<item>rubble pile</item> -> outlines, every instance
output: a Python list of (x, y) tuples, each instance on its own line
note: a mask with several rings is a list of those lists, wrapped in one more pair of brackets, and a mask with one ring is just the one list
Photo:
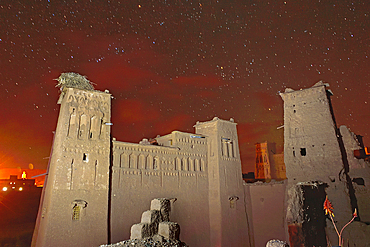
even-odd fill
[(127, 240), (113, 244), (109, 245), (102, 245), (99, 247), (188, 247), (188, 245), (178, 240), (174, 240), (164, 239), (163, 241), (159, 240), (156, 240), (152, 238), (146, 238), (142, 239), (135, 239)]
[(150, 210), (144, 212), (141, 218), (141, 222), (132, 226), (130, 240), (123, 241), (115, 244), (109, 245), (102, 245), (99, 247), (133, 247), (131, 246), (140, 247), (187, 247), (187, 245), (179, 240), (180, 230), (180, 226), (174, 222), (170, 222), (169, 215), (171, 209), (171, 205), (176, 199), (159, 198), (157, 199), (153, 199), (151, 202)]

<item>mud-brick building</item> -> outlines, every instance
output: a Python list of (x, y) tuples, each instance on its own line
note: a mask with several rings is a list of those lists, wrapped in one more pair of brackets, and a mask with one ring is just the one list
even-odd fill
[(110, 138), (111, 96), (108, 91), (102, 92), (94, 90), (85, 77), (70, 73), (60, 76), (61, 95), (59, 99), (60, 111), (46, 180), (33, 239), (33, 246), (94, 246), (129, 239), (130, 227), (137, 222), (153, 198), (177, 198), (171, 218), (181, 225), (181, 239), (191, 246), (249, 246), (248, 224), (244, 201), (244, 194), (236, 123), (215, 118), (207, 122), (196, 122), (195, 133), (186, 133), (175, 131), (165, 136), (156, 138), (156, 146), (144, 140), (138, 144), (122, 142)]
[[(353, 134), (345, 127), (337, 128), (330, 100), (330, 92), (325, 84), (320, 82), (310, 88), (296, 91), (287, 88), (281, 95), (284, 101), (284, 159), (288, 180), (249, 184), (243, 183), (236, 125), (233, 119), (223, 120), (216, 118), (208, 122), (196, 122), (194, 134), (176, 131), (151, 141), (145, 139), (136, 144), (118, 141), (111, 137), (111, 94), (107, 91), (96, 91), (85, 77), (72, 73), (65, 73), (58, 79), (61, 92), (59, 100), (60, 111), (32, 243), (32, 246), (42, 247), (55, 246), (97, 246), (129, 239), (131, 226), (137, 223), (153, 198), (173, 198), (174, 204), (171, 213), (171, 220), (177, 222), (181, 228), (180, 238), (190, 246), (261, 247), (270, 239), (290, 240), (291, 246), (327, 246), (327, 238), (333, 246), (337, 242), (333, 228), (326, 218), (322, 207), (326, 194), (334, 205), (338, 225), (342, 226), (350, 219), (355, 207), (359, 213), (359, 220), (351, 224), (345, 232), (344, 238), (348, 246), (368, 246), (370, 217), (369, 198), (370, 169), (367, 155), (360, 137)], [(279, 155), (279, 164), (283, 164)]]
[(181, 225), (181, 239), (194, 246), (239, 246), (249, 242), (248, 230), (245, 210), (243, 200), (244, 196), (236, 125), (233, 120), (228, 121), (215, 118), (210, 121), (202, 123), (198, 122), (195, 126), (195, 134), (174, 131), (170, 134), (156, 138), (157, 145), (151, 145), (146, 139), (137, 144), (113, 141), (112, 193), (111, 197), (112, 209), (111, 225), (112, 229), (112, 243), (124, 239), (128, 239), (131, 225), (136, 222), (142, 211), (146, 208), (150, 198), (163, 197), (176, 198), (177, 202), (172, 213), (172, 218)]

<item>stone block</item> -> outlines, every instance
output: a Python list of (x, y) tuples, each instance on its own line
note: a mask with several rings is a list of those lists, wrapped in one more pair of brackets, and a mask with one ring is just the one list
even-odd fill
[(143, 213), (141, 219), (141, 223), (156, 224), (158, 224), (161, 220), (161, 215), (160, 211), (156, 210), (148, 210)]
[(130, 239), (140, 239), (148, 237), (152, 236), (151, 235), (151, 230), (149, 224), (144, 223), (140, 223), (138, 224), (134, 224), (131, 228), (131, 234)]
[(171, 240), (179, 240), (180, 228), (178, 224), (174, 222), (160, 222), (158, 228), (158, 233), (159, 235)]
[(171, 201), (170, 199), (162, 198), (152, 199), (150, 209), (153, 210), (157, 210), (161, 212), (162, 220), (163, 221), (169, 221), (169, 214), (171, 210)]

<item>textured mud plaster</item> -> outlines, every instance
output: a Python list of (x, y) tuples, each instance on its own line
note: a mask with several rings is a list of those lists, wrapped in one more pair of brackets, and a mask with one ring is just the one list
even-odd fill
[(287, 184), (287, 180), (283, 181), (273, 181), (266, 183), (261, 182), (251, 183), (246, 183), (244, 184), (247, 201), (246, 206), (246, 210), (248, 210), (250, 229), (251, 233), (254, 237), (254, 246), (265, 246), (270, 239), (288, 240), (285, 235), (285, 224), (286, 206), (284, 198), (285, 198), (285, 191)]

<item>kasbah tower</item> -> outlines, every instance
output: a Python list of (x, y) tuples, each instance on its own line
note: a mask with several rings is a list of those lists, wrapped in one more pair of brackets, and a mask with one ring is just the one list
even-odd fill
[(325, 246), (329, 242), (333, 244), (338, 242), (338, 237), (332, 224), (322, 213), (323, 203), (327, 195), (334, 206), (335, 220), (340, 230), (350, 219), (356, 208), (359, 216), (344, 232), (343, 238), (349, 241), (350, 246), (369, 246), (364, 244), (370, 242), (370, 229), (368, 225), (370, 221), (369, 190), (364, 186), (370, 183), (369, 163), (358, 157), (354, 157), (354, 151), (364, 151), (362, 139), (350, 132), (346, 126), (337, 126), (331, 101), (332, 92), (328, 88), (329, 84), (320, 81), (310, 88), (295, 90), (287, 88), (284, 93), (280, 94), (284, 102), (284, 161), (286, 165), (286, 175), (288, 179), (287, 194), (287, 221), (291, 240), (294, 233), (301, 232), (305, 241), (306, 246)]
[[(50, 159), (48, 167), (47, 176), (42, 195), (32, 246), (94, 246), (107, 242), (108, 226), (108, 204), (110, 149), (111, 142), (110, 137), (111, 95), (106, 92), (95, 91), (84, 77), (67, 77), (60, 80), (61, 94), (58, 102), (61, 106)], [(72, 88), (73, 84), (79, 85)]]

